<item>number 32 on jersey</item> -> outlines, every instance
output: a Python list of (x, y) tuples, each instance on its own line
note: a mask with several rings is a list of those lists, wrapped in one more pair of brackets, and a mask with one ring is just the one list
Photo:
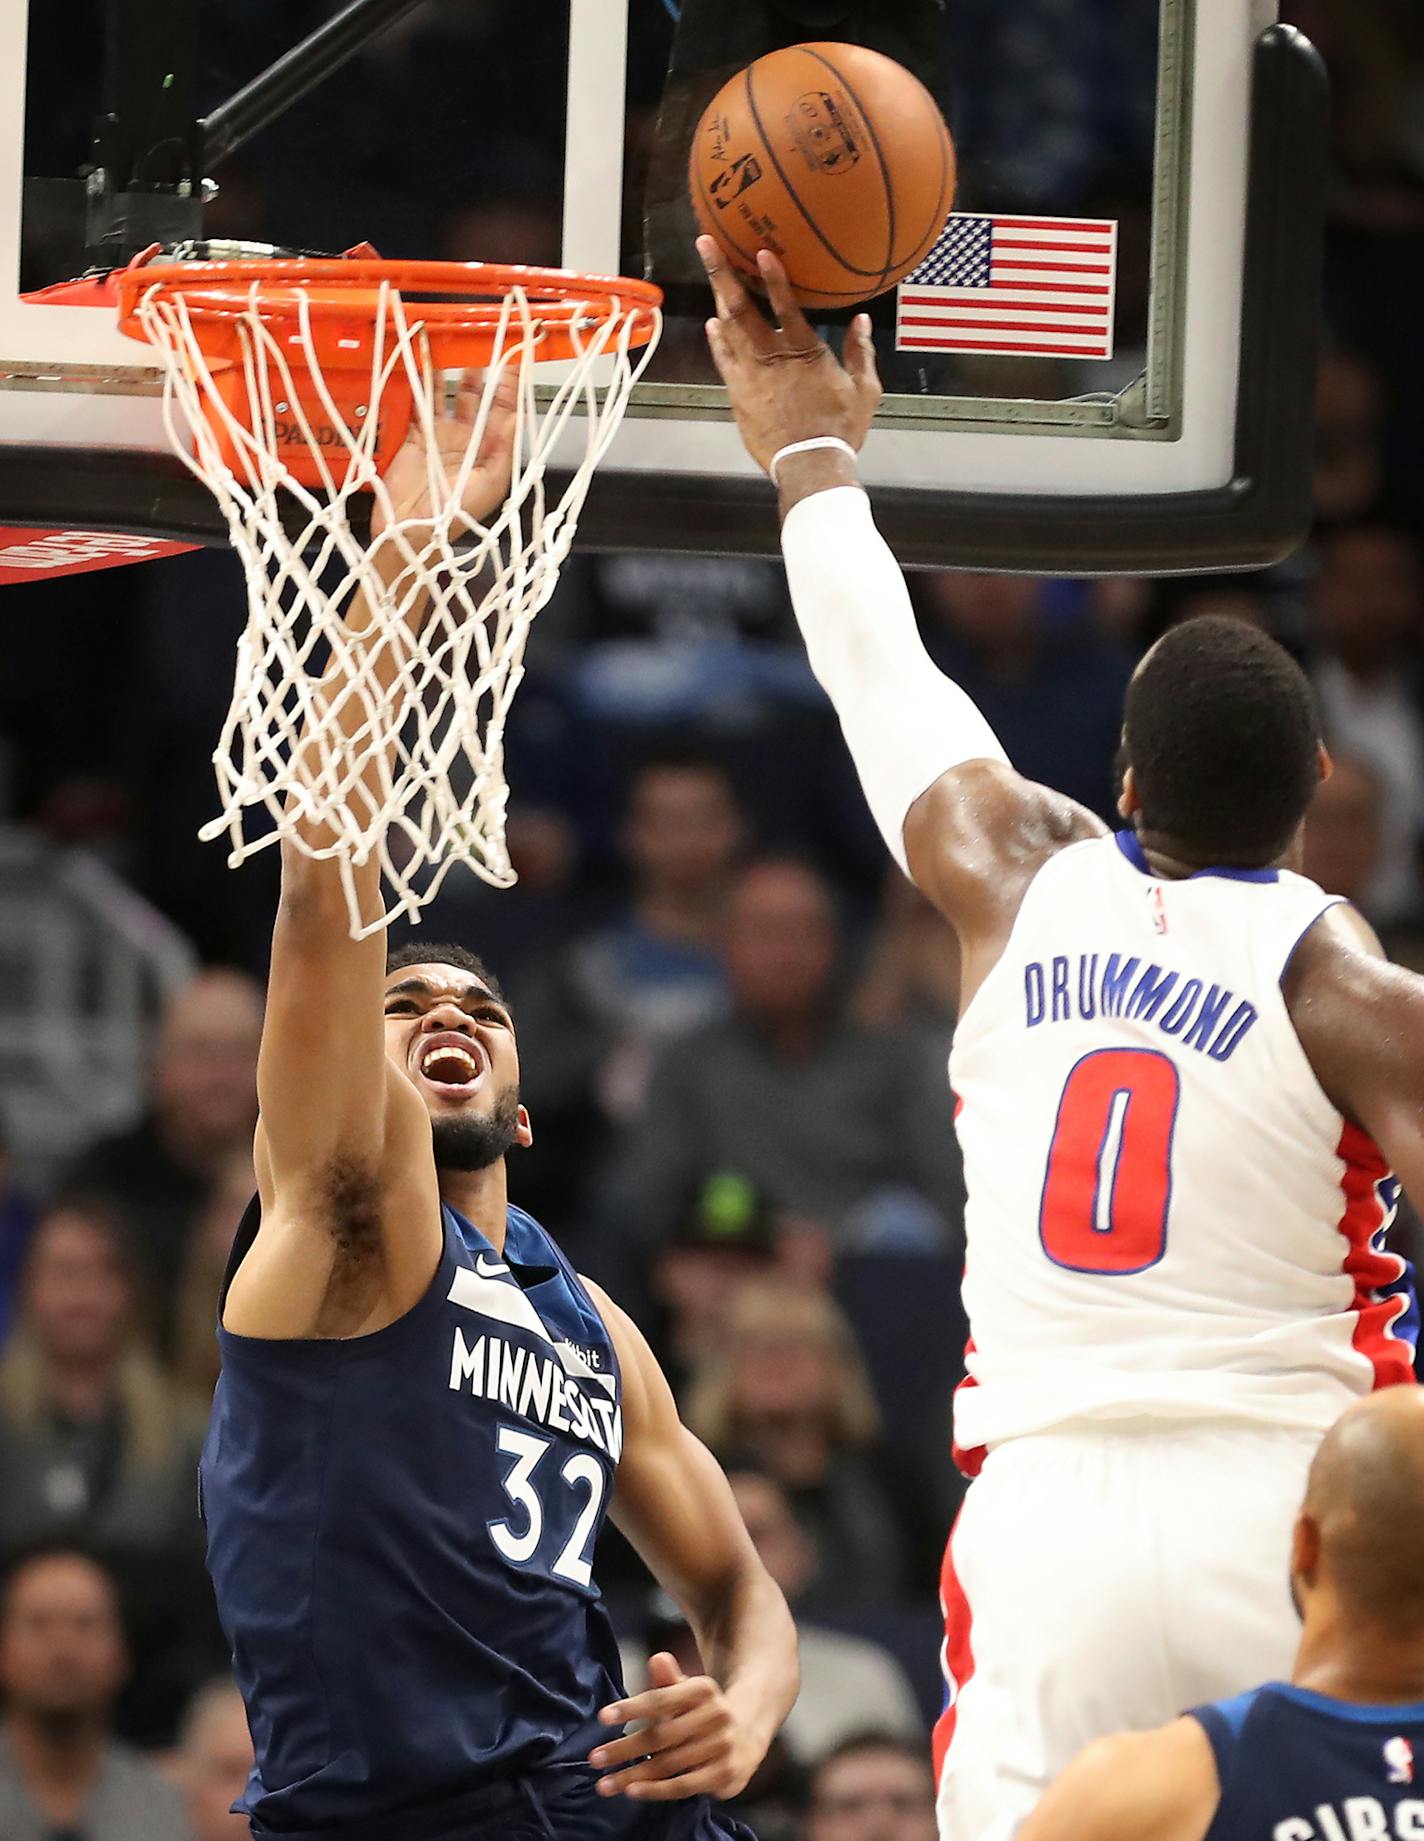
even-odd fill
[(1181, 1081), (1172, 1059), (1157, 1050), (1114, 1048), (1088, 1053), (1071, 1070), (1059, 1103), (1040, 1207), (1040, 1239), (1047, 1256), (1058, 1265), (1073, 1271), (1102, 1275), (1138, 1274), (1159, 1262), (1165, 1253), (1171, 1186), (1171, 1158)]

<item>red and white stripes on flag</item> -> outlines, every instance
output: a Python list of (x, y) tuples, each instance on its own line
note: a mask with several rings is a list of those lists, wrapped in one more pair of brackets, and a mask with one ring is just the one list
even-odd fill
[(1101, 360), (1112, 357), (1117, 233), (1116, 221), (954, 213), (930, 255), (897, 289), (896, 345), (898, 350), (1037, 355)]

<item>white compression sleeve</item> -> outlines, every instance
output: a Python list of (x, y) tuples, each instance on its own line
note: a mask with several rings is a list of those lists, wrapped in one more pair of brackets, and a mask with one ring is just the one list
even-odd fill
[(991, 727), (967, 694), (935, 667), (920, 639), (903, 573), (874, 523), (868, 498), (859, 487), (840, 486), (816, 493), (795, 503), (783, 523), (782, 546), (793, 605), (813, 671), (835, 707), (872, 814), (895, 860), (908, 872), (903, 834), (904, 820), (918, 798), (949, 768), (974, 759), (1008, 760)]

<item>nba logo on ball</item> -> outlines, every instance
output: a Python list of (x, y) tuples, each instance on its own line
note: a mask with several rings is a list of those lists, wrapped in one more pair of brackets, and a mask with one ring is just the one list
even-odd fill
[(1383, 1748), (1387, 1782), (1397, 1784), (1409, 1784), (1414, 1782), (1414, 1754), (1412, 1742), (1403, 1736), (1394, 1736), (1385, 1742)]

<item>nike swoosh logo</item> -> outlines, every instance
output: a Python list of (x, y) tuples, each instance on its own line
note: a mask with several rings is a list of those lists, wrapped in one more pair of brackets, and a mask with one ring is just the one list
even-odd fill
[(492, 1259), (482, 1254), (476, 1261), (476, 1271), (482, 1276), (491, 1277), (508, 1274), (509, 1269), (508, 1265)]

